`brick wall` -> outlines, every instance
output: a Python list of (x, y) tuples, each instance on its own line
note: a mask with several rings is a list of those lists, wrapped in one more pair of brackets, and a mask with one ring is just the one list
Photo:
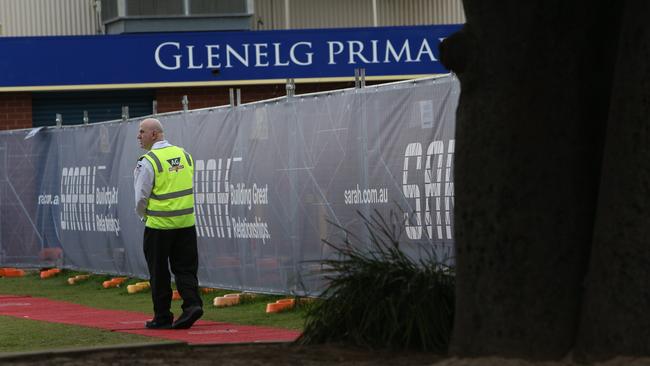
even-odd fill
[(15, 93), (0, 93), (0, 130), (28, 128), (32, 128), (32, 97), (30, 92), (17, 92)]
[[(158, 113), (182, 110), (182, 95), (188, 95), (189, 109), (195, 109), (225, 105), (229, 104), (229, 87), (202, 87), (168, 88), (157, 89), (155, 97), (158, 103)], [(0, 130), (30, 128), (32, 127), (32, 95), (28, 92), (17, 92), (15, 93), (0, 93)], [(241, 102), (245, 103), (278, 97), (286, 95), (286, 88), (284, 84), (273, 84), (269, 85), (252, 85), (240, 86), (241, 92)], [(313, 83), (296, 85), (296, 94), (301, 94), (354, 87), (354, 82), (341, 82), (339, 83)]]
[[(162, 113), (181, 110), (182, 108), (182, 96), (187, 94), (189, 103), (188, 109), (195, 109), (226, 105), (230, 103), (229, 94), (230, 87), (225, 87), (203, 87), (181, 88), (165, 88), (156, 90), (156, 98), (158, 105), (158, 113)], [(270, 85), (256, 85), (233, 87), (234, 89), (241, 88), (241, 102), (245, 103), (278, 97), (286, 95), (286, 88), (284, 84), (272, 84)], [(296, 94), (302, 94), (329, 90), (333, 90), (351, 87), (355, 83), (309, 83), (309, 84), (296, 84)]]

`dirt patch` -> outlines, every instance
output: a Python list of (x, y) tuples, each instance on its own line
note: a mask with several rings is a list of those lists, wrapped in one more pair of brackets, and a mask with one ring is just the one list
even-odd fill
[(36, 365), (96, 366), (101, 365), (187, 365), (197, 366), (210, 365), (254, 366), (259, 365), (305, 365), (429, 365), (441, 360), (440, 356), (428, 353), (416, 352), (396, 352), (380, 351), (374, 352), (366, 350), (332, 345), (312, 346), (296, 346), (288, 344), (248, 344), (242, 345), (198, 346), (172, 345), (161, 347), (138, 347), (134, 348), (97, 350), (90, 352), (85, 351), (46, 353), (0, 360), (3, 365), (21, 366)]
[[(114, 365), (186, 365), (199, 366), (208, 365), (239, 366), (300, 365), (304, 366), (319, 365), (388, 365), (392, 366), (401, 365), (468, 366), (573, 366), (579, 364), (568, 361), (546, 362), (532, 362), (515, 359), (506, 359), (493, 357), (469, 359), (445, 358), (430, 353), (414, 352), (371, 351), (334, 345), (308, 346), (297, 346), (286, 344), (263, 344), (204, 346), (189, 346), (176, 344), (162, 347), (139, 347), (120, 349), (111, 349), (87, 351), (44, 353), (11, 358), (0, 358), (0, 364), (16, 366), (48, 365), (83, 366)], [(620, 357), (595, 365), (602, 366), (635, 366), (650, 365), (650, 358), (624, 358)]]

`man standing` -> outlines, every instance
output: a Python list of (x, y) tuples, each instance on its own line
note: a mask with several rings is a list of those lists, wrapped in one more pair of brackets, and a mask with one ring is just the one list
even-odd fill
[[(193, 158), (181, 148), (170, 144), (165, 139), (162, 125), (158, 119), (148, 118), (140, 123), (137, 137), (141, 147), (149, 152), (140, 157), (134, 172), (136, 212), (145, 224), (143, 247), (150, 276), (154, 314), (154, 318), (144, 325), (151, 329), (188, 329), (203, 315), (202, 302), (198, 289), (198, 259), (194, 209), (193, 180)], [(172, 298), (171, 279), (169, 267), (173, 273), (178, 290), (183, 300), (181, 316), (175, 321), (170, 309)]]

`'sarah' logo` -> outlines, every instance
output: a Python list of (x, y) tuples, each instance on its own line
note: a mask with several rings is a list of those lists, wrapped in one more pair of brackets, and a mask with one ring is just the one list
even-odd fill
[(169, 171), (171, 172), (173, 171), (177, 172), (182, 169), (184, 169), (184, 167), (180, 162), (180, 157), (178, 157), (176, 158), (168, 159), (167, 161), (170, 165)]

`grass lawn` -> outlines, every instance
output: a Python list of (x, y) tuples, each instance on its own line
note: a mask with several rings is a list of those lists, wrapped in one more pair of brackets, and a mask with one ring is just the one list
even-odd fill
[[(134, 311), (152, 314), (150, 291), (133, 294), (127, 294), (126, 285), (143, 281), (139, 279), (130, 279), (119, 288), (103, 289), (102, 282), (113, 277), (104, 275), (94, 275), (86, 281), (73, 285), (67, 284), (67, 278), (80, 273), (65, 270), (57, 276), (47, 279), (40, 279), (38, 271), (30, 272), (24, 277), (14, 278), (0, 277), (0, 294), (28, 295), (34, 297), (42, 297), (75, 303), (98, 308)], [(2, 327), (0, 334), (0, 352), (18, 352), (42, 349), (64, 348), (126, 343), (159, 342), (160, 340), (74, 326), (62, 325), (0, 316)], [(212, 305), (214, 297), (237, 291), (219, 290), (202, 295), (204, 303), (204, 315), (202, 319), (239, 324), (268, 326), (302, 330), (305, 312), (303, 308), (277, 314), (269, 314), (265, 312), (266, 304), (283, 297), (267, 295), (260, 295), (239, 305), (226, 308), (217, 308)], [(177, 316), (182, 313), (180, 307), (181, 301), (172, 301), (172, 312)], [(43, 340), (34, 343), (34, 339)]]
[(154, 338), (123, 333), (105, 331), (97, 329), (31, 320), (0, 316), (0, 323), (2, 327), (0, 334), (0, 354), (7, 352), (26, 352), (66, 348), (80, 348), (88, 346), (98, 346), (126, 344), (160, 342), (164, 340)]

